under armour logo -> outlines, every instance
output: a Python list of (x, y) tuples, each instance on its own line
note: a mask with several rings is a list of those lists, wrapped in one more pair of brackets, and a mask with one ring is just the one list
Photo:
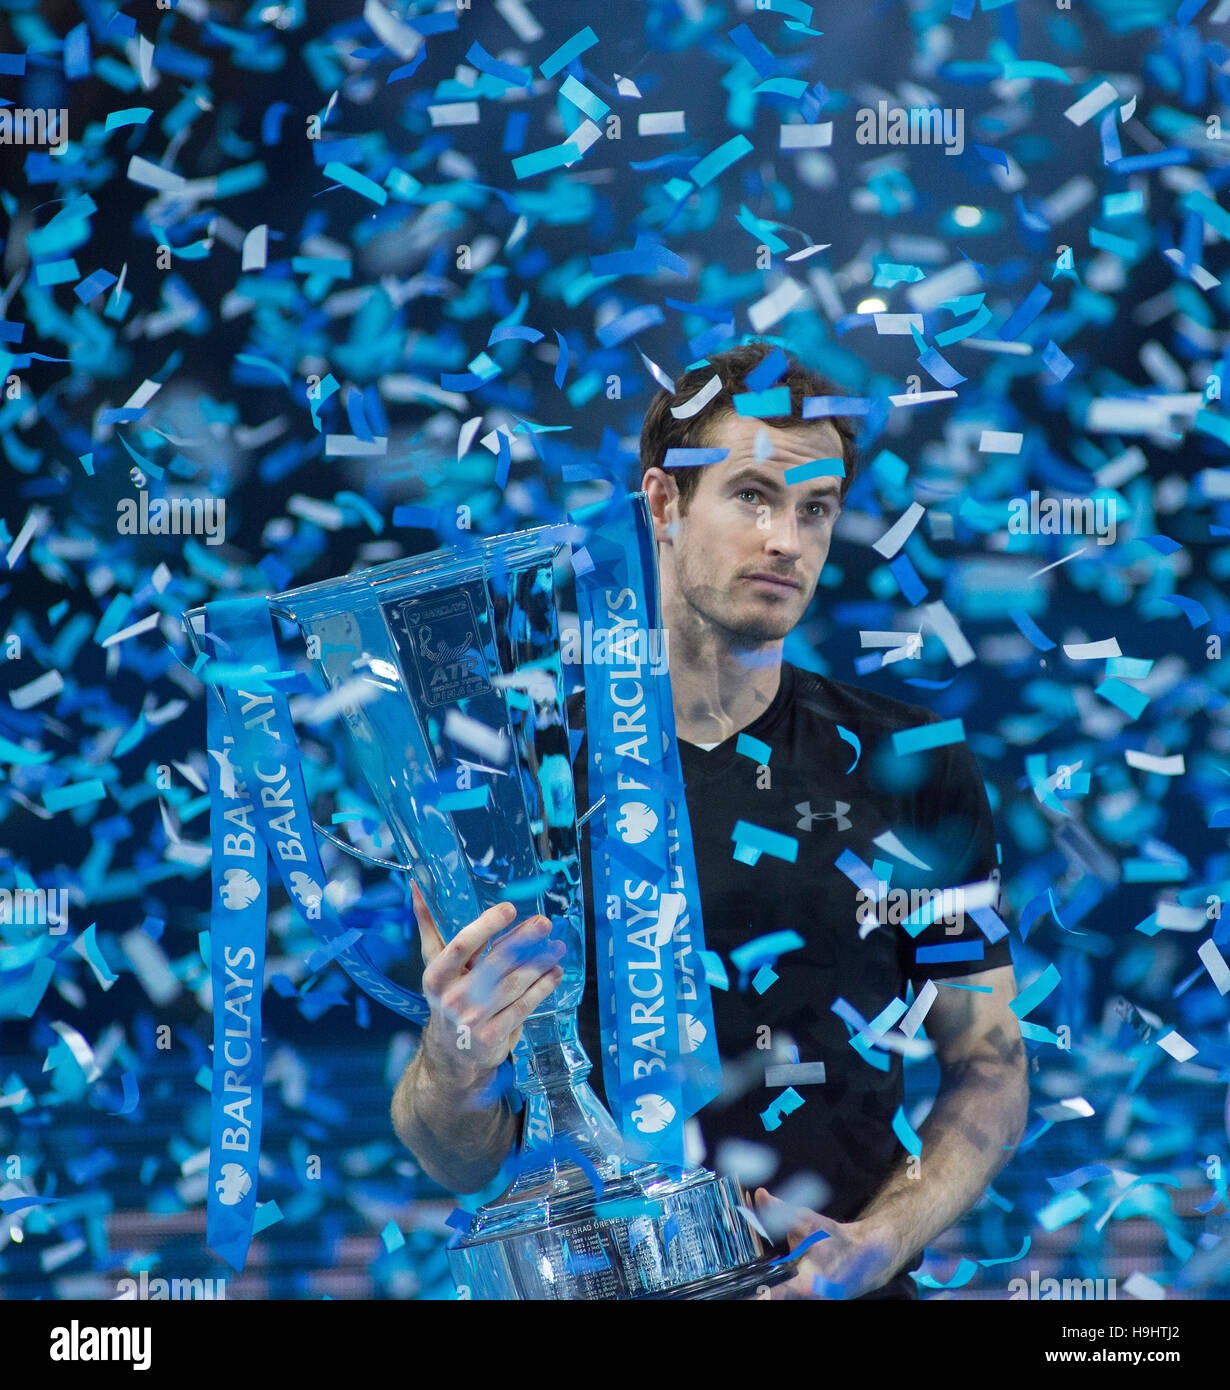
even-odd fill
[(848, 803), (837, 801), (833, 812), (812, 812), (809, 801), (797, 804), (795, 808), (801, 815), (797, 823), (799, 829), (810, 831), (815, 820), (822, 819), (834, 819), (837, 823), (837, 830), (842, 833), (851, 827), (852, 821), (844, 814), (851, 809)]

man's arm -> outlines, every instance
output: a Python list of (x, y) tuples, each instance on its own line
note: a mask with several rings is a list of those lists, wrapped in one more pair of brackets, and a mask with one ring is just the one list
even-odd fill
[(961, 977), (959, 983), (992, 989), (986, 994), (939, 984), (939, 993), (926, 1016), (926, 1030), (936, 1050), (941, 1076), (937, 1098), (919, 1133), (923, 1149), (916, 1163), (905, 1156), (855, 1222), (838, 1223), (810, 1212), (790, 1212), (774, 1198), (760, 1204), (765, 1213), (787, 1228), (792, 1248), (812, 1233), (827, 1233), (801, 1258), (798, 1276), (782, 1289), (802, 1297), (815, 1296), (810, 1283), (815, 1275), (840, 1287), (847, 1299), (880, 1287), (906, 1266), (926, 1244), (957, 1221), (969, 1209), (1008, 1160), (1024, 1133), (1028, 1110), (1028, 1073), (1019, 1022), (1008, 1006), (1017, 993), (1013, 968), (1008, 966)]
[(958, 983), (992, 988), (990, 995), (939, 984), (939, 993), (926, 1016), (926, 1031), (935, 1048), (940, 1068), (940, 1085), (934, 1105), (918, 1133), (923, 1145), (914, 1179), (909, 1176), (910, 1164), (901, 1162), (858, 1219), (897, 1243), (897, 1259), (889, 1277), (905, 1267), (928, 1242), (955, 1223), (977, 1200), (1006, 1163), (1023, 1135), (1027, 1119), (1029, 1090), (1026, 1058), (1018, 1021), (1008, 1005), (1017, 993), (1013, 968), (1008, 966), (962, 977)]
[[(411, 885), (425, 964), (422, 985), (432, 1011), (418, 1050), (396, 1088), (390, 1111), (395, 1132), (433, 1181), (456, 1193), (475, 1192), (491, 1182), (513, 1147), (518, 1125), (506, 1096), (493, 1097), (497, 1070), (519, 1040), (526, 1017), (556, 988), (564, 972), (556, 962), (563, 953), (562, 943), (547, 942), (551, 921), (538, 915), (512, 929), (515, 911), (511, 903), (496, 904), (445, 944), (417, 885)], [(487, 955), (482, 954), (491, 941), (496, 943)]]
[(493, 1103), (489, 1100), (497, 1071), (439, 1070), (432, 1065), (425, 1040), (401, 1077), (390, 1108), (395, 1132), (426, 1174), (445, 1189), (458, 1193), (476, 1192), (491, 1182), (515, 1143), (516, 1120), (506, 1096)]

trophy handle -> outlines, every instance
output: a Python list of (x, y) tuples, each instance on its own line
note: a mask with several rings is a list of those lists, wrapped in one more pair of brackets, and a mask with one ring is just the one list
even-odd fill
[(384, 859), (371, 855), (348, 843), (313, 819), (311, 823), (316, 832), (329, 840), (340, 849), (360, 860), (382, 868), (398, 870), (407, 873), (413, 873), (413, 866), (389, 859)]

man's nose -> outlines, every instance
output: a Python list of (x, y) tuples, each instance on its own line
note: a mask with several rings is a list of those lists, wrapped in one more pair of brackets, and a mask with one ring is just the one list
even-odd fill
[(766, 538), (766, 549), (774, 554), (791, 556), (797, 558), (802, 553), (799, 541), (799, 524), (793, 508), (775, 509), (771, 516), (771, 522)]

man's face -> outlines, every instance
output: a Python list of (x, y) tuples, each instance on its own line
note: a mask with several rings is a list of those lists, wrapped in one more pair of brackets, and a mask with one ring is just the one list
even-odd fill
[(757, 419), (726, 415), (710, 428), (710, 444), (729, 450), (725, 459), (704, 469), (686, 512), (681, 517), (677, 495), (664, 509), (665, 519), (676, 523), (662, 552), (663, 578), (696, 615), (746, 645), (782, 640), (800, 621), (814, 593), (829, 547), (833, 525), (839, 513), (840, 477), (822, 477), (787, 484), (787, 471), (820, 458), (842, 458), (841, 440), (833, 424), (821, 421), (784, 429), (766, 426)]

